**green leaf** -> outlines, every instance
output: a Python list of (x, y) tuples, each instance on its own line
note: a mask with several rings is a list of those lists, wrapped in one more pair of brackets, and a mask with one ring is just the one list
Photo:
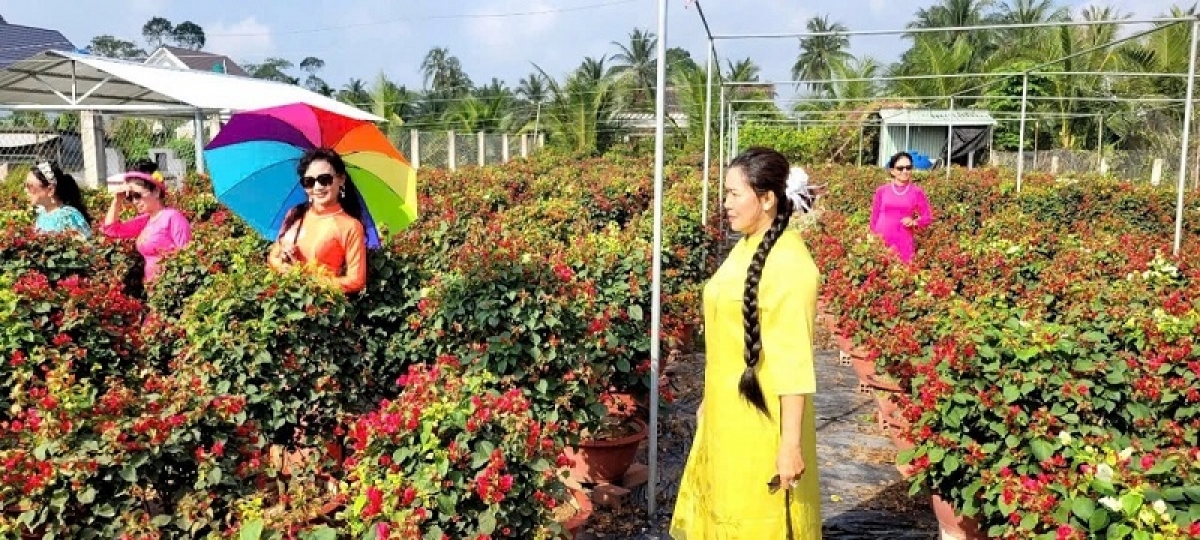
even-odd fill
[(628, 314), (631, 320), (636, 321), (643, 321), (644, 315), (642, 308), (637, 304), (629, 305)]
[(1003, 388), (1003, 397), (1006, 403), (1012, 403), (1016, 401), (1020, 398), (1020, 392), (1018, 387), (1012, 385), (1008, 385)]
[(138, 479), (136, 466), (128, 465), (121, 469), (120, 474), (121, 478), (130, 483), (135, 483)]
[(480, 514), (478, 525), (479, 529), (479, 533), (489, 535), (495, 531), (497, 525), (496, 521), (495, 510), (490, 509), (481, 515)]
[(337, 531), (327, 526), (321, 526), (311, 530), (301, 533), (299, 538), (302, 540), (337, 540)]
[(940, 447), (935, 447), (928, 452), (928, 456), (931, 463), (938, 463), (942, 461), (946, 454), (945, 449)]
[(1033, 513), (1028, 513), (1022, 519), (1020, 523), (1020, 527), (1025, 530), (1033, 530), (1037, 525), (1040, 521), (1040, 515)]
[(161, 528), (167, 526), (172, 520), (172, 516), (168, 514), (163, 514), (157, 516), (151, 520), (151, 524), (156, 527)]
[(1108, 511), (1101, 510), (1103, 511), (1094, 511), (1088, 521), (1089, 530), (1094, 533), (1098, 533), (1108, 526), (1109, 522)]
[(1054, 449), (1053, 445), (1043, 439), (1032, 440), (1030, 444), (1031, 452), (1038, 461), (1044, 461), (1052, 457)]
[(1128, 516), (1135, 516), (1137, 512), (1141, 507), (1144, 501), (1143, 496), (1137, 493), (1127, 493), (1121, 497), (1120, 500), (1123, 511)]
[(222, 471), (219, 467), (215, 467), (209, 471), (208, 476), (208, 482), (210, 486), (214, 486), (219, 485), (222, 479), (223, 475)]
[(948, 474), (953, 473), (959, 469), (960, 465), (960, 460), (956, 454), (948, 454), (942, 462), (944, 471)]
[(1091, 499), (1083, 497), (1076, 497), (1071, 504), (1071, 510), (1073, 514), (1082, 520), (1086, 521), (1090, 520), (1096, 509), (1095, 504)]
[(1029, 347), (1025, 347), (1015, 351), (1015, 355), (1017, 359), (1022, 361), (1027, 360), (1036, 356), (1040, 353), (1040, 349), (1034, 345)]
[(78, 494), (77, 499), (80, 503), (85, 504), (91, 504), (95, 499), (97, 492), (94, 487), (88, 486), (83, 492)]

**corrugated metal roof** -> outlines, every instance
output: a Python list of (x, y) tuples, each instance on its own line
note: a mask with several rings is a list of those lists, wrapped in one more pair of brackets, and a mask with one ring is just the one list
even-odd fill
[(66, 106), (64, 99), (47, 88), (43, 81), (52, 85), (57, 93), (70, 98), (73, 85), (80, 98), (77, 107), (93, 107), (97, 110), (105, 110), (105, 106), (136, 105), (157, 106), (163, 110), (198, 109), (211, 112), (242, 111), (298, 103), (305, 103), (352, 118), (378, 122), (383, 118), (298, 86), (272, 81), (204, 71), (173, 68), (67, 52), (47, 51), (17, 63), (0, 72), (0, 103), (8, 105), (41, 105)]
[(54, 30), (4, 23), (0, 23), (0, 69), (47, 50), (75, 51), (75, 46), (59, 32)]
[(996, 125), (995, 119), (986, 111), (974, 109), (880, 109), (879, 114), (883, 125), (909, 125), (942, 126), (956, 125), (961, 126), (989, 126)]

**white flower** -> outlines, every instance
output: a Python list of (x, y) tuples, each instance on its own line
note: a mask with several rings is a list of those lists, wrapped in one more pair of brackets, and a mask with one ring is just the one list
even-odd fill
[(1072, 439), (1071, 435), (1065, 430), (1059, 432), (1058, 438), (1063, 445), (1067, 445), (1071, 443)]
[(1100, 463), (1096, 469), (1096, 478), (1105, 482), (1112, 483), (1114, 472), (1111, 466), (1106, 463)]
[(1153, 502), (1152, 507), (1154, 511), (1161, 515), (1165, 515), (1167, 511), (1167, 506), (1165, 502), (1161, 499)]
[(1133, 454), (1135, 450), (1131, 447), (1127, 447), (1119, 453), (1120, 460), (1126, 460), (1130, 459)]
[(1099, 500), (1100, 504), (1110, 509), (1110, 510), (1120, 512), (1122, 509), (1121, 503), (1116, 499), (1112, 497), (1104, 497)]

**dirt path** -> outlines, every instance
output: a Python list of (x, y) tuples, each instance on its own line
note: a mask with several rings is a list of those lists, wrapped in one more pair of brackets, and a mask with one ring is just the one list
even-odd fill
[[(898, 474), (893, 465), (895, 451), (890, 441), (877, 427), (874, 418), (876, 407), (871, 396), (857, 393), (857, 380), (851, 367), (838, 365), (836, 352), (825, 350), (818, 354), (817, 434), (823, 504), (824, 538), (849, 539), (883, 538), (909, 540), (937, 538), (937, 525), (926, 497), (908, 498), (908, 484)], [(651, 523), (645, 518), (645, 492), (634, 493), (635, 498), (620, 511), (597, 510), (581, 539), (665, 539), (675, 496), (695, 427), (695, 411), (700, 399), (704, 357), (698, 355), (682, 359), (671, 366), (672, 383), (679, 399), (662, 411), (659, 445), (660, 479), (657, 514)], [(646, 459), (644, 446), (641, 460)]]

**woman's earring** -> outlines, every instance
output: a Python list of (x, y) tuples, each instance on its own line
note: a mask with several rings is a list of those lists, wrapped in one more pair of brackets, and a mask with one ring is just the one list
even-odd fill
[(340, 189), (340, 198), (345, 198), (346, 194), (346, 189), (344, 184), (343, 184)]

